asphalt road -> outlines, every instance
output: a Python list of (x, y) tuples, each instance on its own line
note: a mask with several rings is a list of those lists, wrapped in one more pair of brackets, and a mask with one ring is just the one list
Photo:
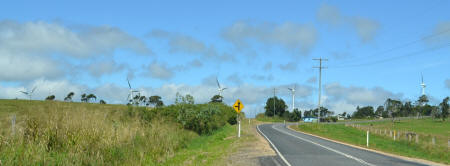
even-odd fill
[(374, 166), (419, 166), (424, 164), (417, 163), (372, 152), (332, 142), (308, 135), (296, 132), (289, 129), (285, 128), (283, 124), (264, 124), (257, 126), (258, 130), (269, 142), (281, 159), (283, 164), (289, 166), (289, 165), (322, 166), (359, 166), (363, 165)]

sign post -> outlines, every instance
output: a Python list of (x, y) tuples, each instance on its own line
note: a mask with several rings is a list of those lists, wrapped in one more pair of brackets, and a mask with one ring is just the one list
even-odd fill
[(241, 122), (240, 124), (240, 119), (239, 115), (241, 111), (244, 107), (244, 106), (239, 99), (237, 99), (233, 106), (233, 107), (237, 114), (238, 130), (238, 138), (240, 138), (240, 131), (241, 125), (240, 127)]

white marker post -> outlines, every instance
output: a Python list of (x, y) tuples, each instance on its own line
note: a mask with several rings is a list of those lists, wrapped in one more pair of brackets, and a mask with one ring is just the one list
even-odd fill
[(366, 142), (366, 146), (369, 147), (369, 130), (367, 130), (367, 135)]
[(241, 122), (238, 114), (238, 138), (240, 138)]

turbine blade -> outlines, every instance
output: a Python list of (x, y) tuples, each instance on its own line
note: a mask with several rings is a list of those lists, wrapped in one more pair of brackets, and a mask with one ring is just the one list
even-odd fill
[(222, 91), (227, 89), (228, 88), (223, 88)]
[(220, 90), (221, 87), (217, 77), (216, 76), (216, 81), (219, 88)]
[(292, 91), (292, 89), (290, 88), (286, 88), (288, 89)]
[(32, 93), (36, 90), (37, 86), (36, 88), (35, 86), (31, 92)]
[(127, 77), (127, 81), (130, 89), (132, 89), (131, 86), (131, 85), (128, 78)]

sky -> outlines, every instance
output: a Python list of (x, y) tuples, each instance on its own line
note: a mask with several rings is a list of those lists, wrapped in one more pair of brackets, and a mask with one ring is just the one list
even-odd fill
[(322, 105), (337, 113), (353, 112), (357, 106), (381, 106), (388, 97), (405, 101), (416, 101), (421, 94), (421, 73), (426, 85), (426, 92), (431, 104), (437, 104), (450, 94), (450, 15), (448, 8), (450, 1), (442, 0), (356, 1), (240, 1), (126, 1), (121, 2), (105, 1), (19, 1), (4, 1), (0, 7), (0, 82), (0, 99), (28, 98), (18, 91), (28, 91), (37, 86), (33, 99), (41, 100), (50, 95), (55, 95), (57, 100), (62, 100), (70, 91), (75, 92), (74, 100), (79, 100), (82, 93), (93, 93), (108, 103), (125, 104), (129, 89), (126, 80), (130, 79), (132, 87), (146, 96), (159, 95), (167, 105), (174, 103), (176, 93), (193, 95), (196, 103), (206, 103), (217, 93), (216, 77), (222, 86), (228, 88), (223, 93), (225, 103), (231, 104), (239, 98), (245, 106), (243, 111), (251, 117), (264, 111), (265, 100), (275, 95), (282, 98), (291, 109), (292, 97), (288, 87), (296, 87), (295, 98), (295, 107), (303, 110), (317, 107), (318, 97), (318, 69), (313, 67), (320, 65), (314, 58), (326, 58), (322, 65), (327, 68), (322, 70)]

